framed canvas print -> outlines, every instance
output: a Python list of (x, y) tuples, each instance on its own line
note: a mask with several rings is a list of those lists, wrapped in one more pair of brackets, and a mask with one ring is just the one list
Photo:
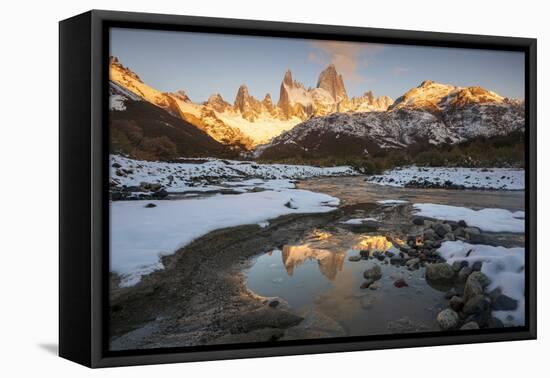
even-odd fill
[(531, 39), (100, 11), (92, 11), (60, 22), (60, 356), (94, 367), (529, 339), (536, 338), (536, 179), (535, 175), (536, 41)]

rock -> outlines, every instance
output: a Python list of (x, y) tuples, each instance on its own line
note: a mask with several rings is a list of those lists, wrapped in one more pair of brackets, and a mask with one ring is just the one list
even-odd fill
[(370, 256), (370, 251), (368, 250), (361, 250), (359, 253), (362, 258), (364, 259), (368, 259)]
[(463, 267), (467, 267), (468, 266), (468, 262), (464, 260), (460, 261), (455, 261), (452, 263), (452, 267), (454, 271), (458, 273)]
[(489, 239), (485, 234), (469, 234), (468, 237), (470, 243), (475, 244), (490, 244)]
[(366, 289), (370, 287), (375, 281), (371, 279), (367, 279), (367, 281), (363, 282), (361, 286), (360, 285), (360, 289)]
[(445, 239), (449, 241), (455, 241), (456, 239), (454, 233), (450, 232), (446, 234), (445, 233), (444, 239)]
[(366, 220), (362, 222), (362, 226), (369, 228), (372, 228), (376, 229), (381, 227), (382, 225), (382, 223), (374, 220)]
[(408, 235), (407, 238), (407, 245), (412, 246), (416, 245), (416, 236), (412, 235)]
[(115, 168), (120, 168), (122, 167), (121, 164), (120, 164), (116, 162), (112, 164), (112, 167)]
[(468, 300), (464, 305), (463, 310), (464, 314), (469, 315), (480, 314), (490, 309), (490, 303), (488, 299), (483, 295), (476, 295)]
[(412, 270), (414, 269), (418, 269), (420, 263), (420, 259), (418, 258), (413, 258), (409, 260), (406, 263), (407, 268)]
[(383, 261), (385, 258), (384, 253), (380, 251), (374, 251), (372, 255), (372, 256), (380, 261)]
[(400, 288), (407, 287), (409, 286), (406, 281), (402, 278), (401, 278), (399, 279), (398, 279), (393, 283), (395, 287)]
[(439, 223), (435, 225), (434, 230), (439, 237), (441, 238), (445, 237), (446, 234), (452, 232), (452, 227), (448, 224), (443, 223)]
[(285, 310), (265, 306), (248, 312), (240, 314), (231, 324), (230, 331), (233, 333), (239, 333), (241, 332), (246, 333), (259, 328), (287, 328), (298, 324), (304, 319)]
[(476, 322), (479, 326), (481, 328), (485, 328), (487, 325), (491, 317), (491, 313), (490, 308), (489, 310), (467, 316), (466, 317), (464, 321), (465, 323), (472, 322), (470, 321)]
[(463, 309), (464, 305), (464, 302), (462, 298), (458, 296), (453, 296), (449, 302), (449, 304), (450, 308), (457, 312), (459, 312)]
[(498, 287), (494, 289), (488, 294), (488, 296), (493, 304), (496, 299), (496, 298), (502, 294), (502, 290)]
[(435, 231), (431, 228), (429, 229), (424, 230), (423, 235), (423, 239), (425, 240), (429, 240), (431, 241), (437, 239), (437, 235)]
[(445, 309), (438, 314), (436, 319), (440, 327), (444, 330), (448, 330), (453, 329), (457, 327), (459, 323), (459, 316), (454, 310), (450, 309)]
[(467, 235), (479, 235), (481, 232), (479, 228), (475, 227), (466, 227), (465, 226), (464, 231)]
[(436, 263), (434, 264), (430, 264), (426, 265), (426, 278), (429, 280), (441, 282), (442, 281), (446, 282), (450, 282), (453, 280), (455, 273), (451, 266), (446, 263)]
[(481, 328), (479, 326), (476, 322), (472, 321), (471, 321), (467, 323), (465, 323), (461, 328), (460, 326), (460, 330), (472, 330)]
[(464, 228), (468, 227), (466, 222), (463, 220), (459, 220), (458, 222), (458, 226)]
[(400, 246), (399, 249), (401, 252), (408, 253), (411, 249), (411, 247), (406, 244), (404, 244)]
[(356, 262), (361, 260), (363, 258), (359, 255), (351, 255), (353, 256), (349, 256), (348, 259), (351, 262)]
[(484, 290), (490, 283), (490, 279), (484, 274), (480, 272), (472, 272), (468, 277), (464, 289), (464, 299), (466, 302), (475, 296), (483, 294)]
[(421, 226), (424, 225), (424, 219), (420, 217), (415, 217), (412, 219), (412, 223), (415, 225)]
[(464, 228), (460, 227), (459, 227), (454, 230), (454, 236), (457, 237), (464, 238), (466, 235), (464, 231)]
[(158, 183), (154, 183), (142, 182), (140, 184), (140, 189), (144, 191), (150, 191), (155, 192), (159, 191), (162, 187), (162, 185)]
[(454, 287), (450, 289), (444, 294), (445, 299), (450, 300), (452, 297), (457, 296), (459, 295)]
[(491, 317), (488, 321), (487, 323), (487, 327), (490, 328), (502, 328), (504, 327), (504, 323), (499, 319), (495, 317)]
[(492, 305), (494, 311), (511, 311), (517, 309), (518, 305), (518, 301), (517, 300), (503, 294), (497, 296)]
[(468, 277), (472, 272), (472, 268), (471, 268), (467, 266), (461, 269), (458, 274), (458, 280), (461, 282), (466, 282), (466, 281)]
[(369, 286), (369, 290), (376, 290), (380, 288), (381, 287), (381, 283), (380, 285), (379, 281), (377, 281), (375, 282)]
[(395, 265), (404, 265), (407, 260), (401, 257), (393, 257), (391, 258), (390, 259), (390, 264)]
[(277, 307), (280, 303), (278, 300), (273, 300), (269, 302), (268, 305), (273, 308)]
[(380, 266), (376, 264), (374, 266), (366, 270), (363, 274), (364, 278), (368, 280), (368, 279), (372, 279), (374, 281), (379, 280), (382, 276), (382, 271)]
[(153, 208), (157, 206), (156, 204), (152, 203), (147, 203), (149, 204), (145, 205), (145, 208)]
[(477, 261), (472, 264), (472, 270), (475, 271), (479, 271), (477, 272), (481, 271), (482, 265), (483, 265), (482, 261)]

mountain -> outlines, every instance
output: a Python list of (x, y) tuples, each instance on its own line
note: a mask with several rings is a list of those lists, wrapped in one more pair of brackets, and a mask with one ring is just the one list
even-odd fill
[(323, 89), (328, 92), (335, 101), (335, 102), (339, 102), (348, 98), (344, 84), (342, 75), (337, 73), (336, 68), (334, 64), (330, 64), (326, 69), (321, 72), (318, 79), (317, 88)]
[(110, 110), (109, 119), (111, 139), (111, 152), (124, 154), (136, 159), (151, 160), (170, 160), (185, 156), (190, 157), (213, 156), (228, 157), (236, 155), (228, 147), (215, 140), (206, 133), (195, 126), (168, 112), (159, 106), (155, 105), (116, 83), (111, 82), (109, 87), (110, 95)]
[(144, 83), (138, 75), (120, 63), (116, 57), (110, 57), (110, 79), (143, 99), (192, 124), (209, 134), (213, 138), (235, 150), (245, 151), (253, 149), (257, 145), (268, 143), (275, 137), (312, 117), (327, 115), (337, 112), (365, 112), (386, 110), (393, 101), (388, 97), (373, 98), (372, 92), (368, 92), (363, 96), (348, 98), (342, 75), (338, 73), (335, 66), (331, 64), (320, 73), (316, 87), (306, 89), (304, 85), (294, 80), (290, 69), (285, 73), (281, 83), (278, 103), (274, 103), (269, 92), (261, 101), (249, 93), (248, 87), (244, 84), (238, 88), (233, 105), (224, 100), (220, 94), (212, 94), (205, 103), (199, 104), (192, 102), (184, 90), (168, 93), (159, 91)]
[[(382, 150), (405, 147), (417, 144), (452, 144), (479, 136), (488, 137), (508, 134), (517, 130), (524, 130), (525, 124), (524, 102), (502, 97), (495, 93), (479, 87), (461, 87), (425, 81), (400, 97), (384, 111), (336, 113), (325, 116), (312, 118), (275, 138), (268, 144), (257, 148), (256, 156), (267, 159), (280, 159), (292, 157), (355, 156), (366, 156)], [(368, 93), (363, 96), (367, 101), (360, 101), (362, 107), (374, 102), (374, 95)], [(341, 107), (349, 103), (342, 101)], [(381, 98), (376, 101), (385, 101)]]
[(229, 146), (235, 150), (247, 150), (253, 147), (253, 141), (239, 130), (231, 127), (218, 118), (215, 111), (209, 111), (210, 107), (205, 107), (204, 105), (194, 104), (183, 90), (173, 93), (167, 93), (161, 92), (149, 86), (142, 81), (139, 76), (129, 69), (121, 64), (116, 57), (111, 57), (110, 62), (110, 80), (148, 102), (191, 124), (205, 132), (218, 141)]

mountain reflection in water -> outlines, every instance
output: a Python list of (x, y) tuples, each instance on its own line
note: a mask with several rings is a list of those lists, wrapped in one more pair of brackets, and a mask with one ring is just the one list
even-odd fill
[(338, 233), (334, 234), (324, 231), (316, 230), (306, 238), (305, 243), (298, 245), (285, 245), (282, 250), (282, 261), (288, 276), (293, 276), (296, 268), (302, 265), (307, 261), (317, 261), (319, 270), (323, 275), (331, 281), (335, 279), (337, 274), (342, 271), (348, 252), (366, 250), (370, 252), (386, 252), (395, 245), (383, 235), (359, 235), (351, 233)]
[(317, 260), (320, 272), (331, 281), (334, 280), (338, 272), (342, 271), (346, 255), (345, 251), (334, 252), (326, 249), (317, 249), (308, 244), (296, 246), (283, 246), (282, 256), (283, 262), (288, 275), (292, 276), (296, 267), (303, 264), (307, 260)]

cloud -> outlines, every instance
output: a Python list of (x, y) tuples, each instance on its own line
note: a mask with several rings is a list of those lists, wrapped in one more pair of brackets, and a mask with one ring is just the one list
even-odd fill
[(367, 54), (383, 49), (382, 45), (363, 43), (335, 41), (313, 41), (310, 45), (319, 50), (317, 53), (312, 52), (307, 55), (309, 61), (325, 65), (331, 63), (335, 65), (337, 69), (343, 76), (345, 80), (353, 84), (365, 83), (366, 79), (358, 70), (360, 68), (366, 68), (368, 65)]
[(407, 67), (396, 66), (398, 67), (394, 67), (392, 71), (394, 75), (400, 75), (408, 72), (411, 70)]

